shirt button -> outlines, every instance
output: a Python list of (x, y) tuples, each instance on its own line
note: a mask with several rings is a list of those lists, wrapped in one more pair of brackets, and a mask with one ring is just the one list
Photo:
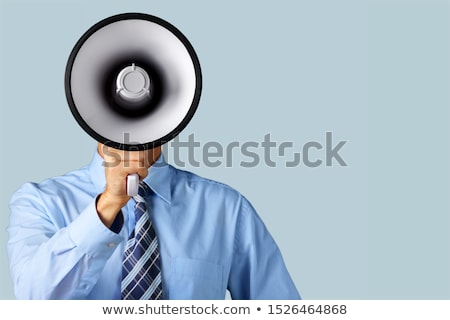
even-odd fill
[(109, 242), (107, 246), (110, 248), (116, 247), (114, 246), (117, 245), (113, 242), (110, 242), (110, 244)]

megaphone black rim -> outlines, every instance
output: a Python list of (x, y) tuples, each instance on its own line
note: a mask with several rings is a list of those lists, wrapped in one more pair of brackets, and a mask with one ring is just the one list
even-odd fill
[[(72, 114), (80, 126), (93, 138), (99, 142), (114, 148), (118, 149), (131, 151), (152, 149), (168, 142), (177, 136), (188, 124), (194, 115), (200, 100), (202, 85), (202, 75), (199, 60), (192, 45), (184, 35), (174, 26), (168, 22), (158, 17), (152, 15), (141, 13), (125, 13), (109, 17), (95, 24), (84, 33), (75, 45), (69, 57), (66, 68), (65, 75), (65, 91), (67, 100)], [(138, 144), (129, 144), (113, 141), (99, 134), (87, 124), (80, 114), (77, 108), (72, 94), (71, 85), (72, 70), (77, 54), (87, 39), (100, 29), (112, 23), (125, 20), (132, 20), (130, 19), (145, 20), (150, 21), (159, 25), (167, 29), (181, 41), (191, 57), (195, 72), (196, 79), (194, 96), (191, 103), (189, 110), (183, 119), (176, 128), (166, 135), (154, 141)]]

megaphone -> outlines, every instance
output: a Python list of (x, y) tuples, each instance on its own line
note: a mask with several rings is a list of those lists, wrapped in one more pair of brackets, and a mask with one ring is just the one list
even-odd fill
[[(68, 59), (65, 75), (65, 88), (66, 96), (71, 112), (78, 123), (91, 137), (104, 144), (117, 149), (132, 151), (150, 149), (161, 145), (171, 140), (183, 130), (192, 118), (199, 103), (202, 86), (202, 78), (199, 60), (190, 42), (176, 27), (161, 18), (141, 13), (126, 13), (109, 17), (95, 24), (84, 33), (75, 45)], [(127, 187), (129, 196), (136, 195), (139, 181), (137, 174), (128, 177)]]

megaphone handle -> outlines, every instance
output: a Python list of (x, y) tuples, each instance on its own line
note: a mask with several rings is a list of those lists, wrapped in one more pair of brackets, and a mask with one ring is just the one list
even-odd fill
[(127, 194), (132, 197), (138, 195), (139, 181), (139, 175), (137, 174), (131, 174), (127, 176)]

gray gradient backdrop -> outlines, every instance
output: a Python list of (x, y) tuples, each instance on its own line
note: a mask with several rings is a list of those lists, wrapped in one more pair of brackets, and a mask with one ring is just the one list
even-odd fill
[[(239, 160), (249, 160), (236, 152), (232, 168), (186, 167), (198, 174), (227, 183), (240, 191), (254, 204), (282, 250), (287, 265), (299, 290), (305, 299), (450, 299), (449, 146), (449, 77), (450, 13), (448, 1), (285, 1), (177, 1), (173, 0), (145, 1), (92, 0), (86, 1), (2, 1), (0, 5), (0, 180), (0, 299), (14, 299), (8, 268), (6, 249), (9, 200), (14, 190), (27, 181), (38, 181), (76, 169), (90, 162), (96, 143), (82, 131), (70, 114), (65, 98), (63, 82), (65, 65), (71, 49), (84, 31), (98, 21), (113, 14), (136, 11), (150, 13), (170, 21), (186, 35), (198, 53), (204, 76), (203, 94), (197, 114), (181, 136), (182, 141), (193, 133), (199, 142), (218, 141), (225, 145), (231, 142), (261, 141), (268, 132), (277, 143), (291, 141), (299, 152), (304, 143), (311, 141), (325, 142), (325, 132), (332, 131), (334, 139), (348, 141), (340, 153), (349, 167), (332, 166), (284, 168), (283, 159), (274, 157), (278, 165), (272, 169), (263, 163), (253, 168), (239, 167)], [(314, 151), (313, 157), (323, 157), (323, 151)], [(201, 150), (197, 150), (196, 157), (201, 160)]]

